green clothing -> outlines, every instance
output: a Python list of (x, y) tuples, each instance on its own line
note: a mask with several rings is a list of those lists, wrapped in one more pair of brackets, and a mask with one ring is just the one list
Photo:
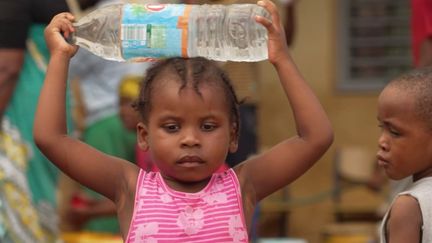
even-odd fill
[[(13, 125), (17, 127), (25, 143), (28, 144), (29, 152), (29, 161), (26, 173), (33, 202), (38, 211), (40, 220), (46, 228), (55, 233), (58, 231), (58, 216), (56, 210), (56, 198), (58, 173), (58, 169), (48, 160), (44, 156), (35, 145), (33, 138), (33, 126), (36, 107), (45, 76), (45, 71), (44, 67), (48, 63), (49, 53), (44, 38), (44, 31), (45, 25), (39, 24), (31, 27), (29, 31), (29, 38), (36, 48), (36, 55), (27, 51), (25, 55), (24, 63), (14, 92), (5, 114)], [(72, 125), (69, 109), (67, 109), (68, 119), (68, 125)]]
[[(122, 122), (117, 114), (111, 116), (94, 123), (85, 130), (83, 135), (83, 139), (86, 143), (103, 152), (135, 163), (135, 155), (136, 133), (128, 130), (123, 126)], [(102, 217), (89, 221), (84, 228), (89, 231), (104, 232), (119, 233), (119, 225), (116, 216), (107, 217)], [(102, 198), (103, 196), (88, 189), (87, 191), (89, 195), (95, 198)]]
[(116, 114), (107, 117), (102, 119), (94, 123), (84, 130), (83, 139), (86, 143), (99, 150), (110, 155), (116, 156), (135, 163), (135, 151), (136, 137), (136, 133), (130, 131), (124, 127), (122, 122), (118, 115)]

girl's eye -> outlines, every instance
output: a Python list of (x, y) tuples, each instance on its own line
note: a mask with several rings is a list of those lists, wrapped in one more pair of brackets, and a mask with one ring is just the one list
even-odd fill
[(163, 129), (169, 133), (173, 133), (178, 131), (180, 128), (180, 126), (176, 124), (167, 124), (163, 126)]
[(216, 127), (216, 125), (211, 123), (206, 123), (202, 125), (201, 128), (203, 131), (213, 131)]

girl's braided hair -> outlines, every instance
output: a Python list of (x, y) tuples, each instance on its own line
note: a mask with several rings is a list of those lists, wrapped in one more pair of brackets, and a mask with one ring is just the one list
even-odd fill
[(147, 70), (144, 81), (141, 84), (140, 93), (138, 99), (134, 102), (133, 106), (140, 114), (143, 121), (147, 123), (149, 114), (152, 106), (151, 101), (154, 80), (163, 73), (168, 74), (174, 74), (178, 76), (181, 83), (180, 90), (191, 84), (194, 90), (200, 95), (202, 95), (198, 87), (202, 84), (209, 83), (219, 85), (224, 91), (225, 97), (221, 97), (221, 99), (225, 98), (229, 106), (231, 122), (235, 123), (235, 129), (236, 136), (238, 136), (240, 127), (239, 108), (240, 103), (238, 100), (233, 87), (229, 78), (226, 74), (216, 63), (205, 58), (199, 57), (189, 58), (175, 57), (161, 60), (157, 62)]

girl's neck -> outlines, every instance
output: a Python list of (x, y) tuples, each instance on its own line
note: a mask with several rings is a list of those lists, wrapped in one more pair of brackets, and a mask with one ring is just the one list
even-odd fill
[(211, 178), (211, 177), (205, 179), (200, 181), (186, 182), (177, 180), (171, 177), (161, 174), (161, 176), (165, 183), (170, 189), (181, 192), (190, 193), (196, 193), (204, 189), (208, 184)]

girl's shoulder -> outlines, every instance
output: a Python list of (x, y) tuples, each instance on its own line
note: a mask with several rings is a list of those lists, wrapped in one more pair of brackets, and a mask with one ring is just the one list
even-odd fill
[(242, 197), (247, 198), (256, 198), (255, 192), (256, 192), (251, 179), (246, 172), (247, 168), (245, 167), (245, 163), (241, 163), (232, 168), (236, 177), (237, 177), (242, 195)]
[(124, 175), (125, 179), (128, 183), (128, 184), (133, 186), (134, 187), (135, 187), (137, 180), (141, 172), (141, 170), (138, 166), (134, 164), (129, 164), (131, 165), (125, 166)]
[[(139, 167), (138, 167), (134, 164), (130, 163), (130, 165), (123, 165), (123, 167), (120, 178), (118, 178), (117, 189), (117, 200), (125, 202), (130, 201), (134, 201), (137, 183), (139, 178), (140, 172), (141, 171)], [(109, 180), (113, 180), (115, 178), (106, 178)]]

